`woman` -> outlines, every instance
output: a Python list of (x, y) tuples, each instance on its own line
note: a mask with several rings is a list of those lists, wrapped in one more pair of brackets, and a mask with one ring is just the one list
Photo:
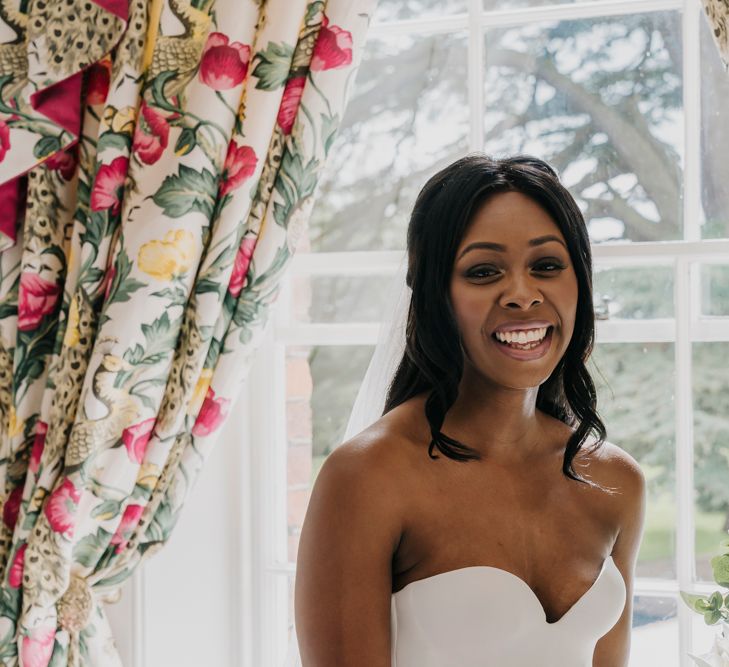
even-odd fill
[(295, 592), (296, 626), (303, 667), (623, 667), (628, 664), (634, 571), (645, 515), (645, 482), (641, 469), (629, 454), (605, 440), (606, 430), (597, 413), (595, 387), (585, 366), (594, 342), (591, 251), (582, 212), (549, 165), (526, 155), (496, 161), (484, 155), (469, 155), (432, 176), (418, 196), (409, 224), (407, 285), (413, 289), (406, 327), (406, 350), (389, 388), (382, 418), (334, 450), (319, 470), (300, 539)]

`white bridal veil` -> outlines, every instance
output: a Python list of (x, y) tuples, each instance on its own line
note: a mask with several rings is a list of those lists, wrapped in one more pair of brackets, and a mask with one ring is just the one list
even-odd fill
[[(405, 334), (407, 317), (411, 296), (411, 290), (406, 284), (407, 262), (407, 254), (404, 253), (385, 298), (376, 347), (359, 389), (351, 411), (342, 441), (346, 441), (379, 419), (383, 412), (387, 391), (405, 349)], [(283, 667), (302, 667), (295, 629), (291, 633), (286, 659)]]

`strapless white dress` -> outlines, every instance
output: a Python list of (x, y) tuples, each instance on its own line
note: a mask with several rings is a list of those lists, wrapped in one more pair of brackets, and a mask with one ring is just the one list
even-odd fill
[(472, 566), (449, 571), (409, 583), (391, 596), (391, 667), (591, 667), (597, 640), (608, 632), (620, 618), (626, 601), (625, 582), (612, 557), (608, 555), (596, 580), (577, 602), (556, 622), (548, 623), (544, 609), (532, 589), (516, 575), (493, 566)]

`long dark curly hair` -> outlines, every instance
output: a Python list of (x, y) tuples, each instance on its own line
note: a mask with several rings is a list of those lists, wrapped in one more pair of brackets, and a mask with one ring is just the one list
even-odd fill
[(449, 296), (449, 286), (457, 249), (473, 217), (487, 199), (497, 193), (517, 191), (533, 199), (551, 215), (564, 236), (578, 282), (578, 301), (573, 335), (565, 353), (548, 379), (539, 388), (535, 407), (575, 429), (567, 443), (562, 470), (567, 477), (594, 487), (605, 488), (574, 472), (572, 461), (593, 430), (597, 437), (590, 454), (604, 443), (607, 433), (596, 409), (596, 389), (585, 364), (593, 349), (595, 328), (592, 285), (592, 260), (588, 232), (580, 209), (551, 166), (538, 158), (524, 154), (497, 160), (479, 152), (459, 159), (430, 178), (419, 193), (412, 212), (407, 233), (408, 270), (406, 281), (412, 292), (407, 319), (405, 351), (388, 390), (383, 414), (418, 394), (429, 391), (424, 410), (432, 437), (428, 451), (430, 458), (439, 458), (432, 452), (436, 448), (445, 456), (458, 461), (481, 460), (478, 451), (441, 432), (446, 413), (456, 400), (464, 362), (459, 332)]

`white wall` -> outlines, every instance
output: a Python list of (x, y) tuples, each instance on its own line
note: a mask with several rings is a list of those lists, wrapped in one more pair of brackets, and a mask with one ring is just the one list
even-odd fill
[(221, 667), (251, 667), (252, 614), (248, 603), (252, 598), (249, 553), (251, 518), (249, 497), (250, 481), (247, 393), (245, 384), (241, 395), (183, 508), (181, 516), (165, 548), (149, 559), (123, 588), (122, 600), (106, 607), (124, 667), (198, 667), (203, 664)]

